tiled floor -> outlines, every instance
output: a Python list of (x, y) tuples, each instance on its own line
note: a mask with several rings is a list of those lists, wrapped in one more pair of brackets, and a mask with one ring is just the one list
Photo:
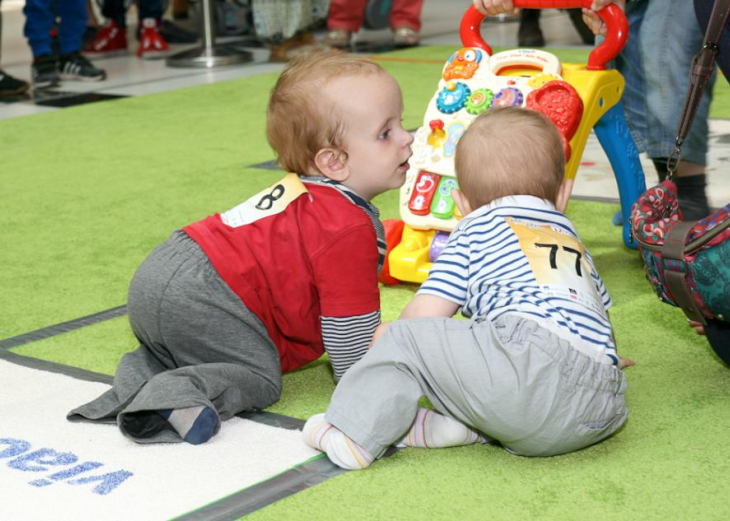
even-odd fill
[[(142, 95), (280, 70), (282, 65), (267, 63), (267, 51), (259, 47), (249, 47), (249, 51), (253, 54), (253, 63), (213, 69), (172, 68), (167, 66), (163, 60), (149, 61), (138, 59), (131, 53), (94, 62), (107, 71), (108, 79), (100, 83), (64, 82), (59, 94), (52, 95), (51, 100), (32, 97), (12, 103), (0, 103), (0, 119), (23, 117), (64, 108), (50, 107), (48, 103), (63, 106), (70, 95), (92, 92), (95, 98)], [(23, 0), (3, 0), (2, 67), (9, 73), (28, 80), (30, 73), (31, 54), (22, 33), (24, 19), (22, 13)], [(730, 121), (712, 120), (711, 124), (710, 153), (708, 169), (710, 183), (708, 194), (712, 206), (722, 206), (730, 202), (730, 176), (726, 172), (730, 166)], [(424, 4), (422, 38), (423, 44), (459, 45), (458, 28), (463, 11), (470, 2), (449, 0), (426, 0)], [(618, 193), (610, 166), (597, 140), (592, 136), (589, 140), (573, 193), (578, 196), (616, 199)], [(566, 13), (551, 10), (542, 14), (541, 26), (549, 44), (562, 47), (582, 44)], [(517, 23), (509, 18), (491, 22), (483, 27), (483, 35), (490, 44), (511, 47), (516, 46)], [(362, 31), (355, 41), (388, 45), (390, 37), (389, 30)], [(643, 160), (648, 183), (653, 184), (655, 176), (651, 163)], [(176, 45), (171, 49), (173, 53), (195, 47), (197, 45)], [(129, 14), (130, 27), (134, 25), (135, 12), (133, 8)], [(132, 46), (137, 46), (133, 38), (129, 38)]]

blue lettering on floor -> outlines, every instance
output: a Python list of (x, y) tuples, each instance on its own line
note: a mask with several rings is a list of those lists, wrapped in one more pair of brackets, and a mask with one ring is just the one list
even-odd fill
[[(131, 477), (133, 473), (126, 470), (119, 470), (102, 474), (79, 477), (79, 475), (103, 466), (103, 463), (91, 461), (77, 464), (78, 456), (69, 452), (60, 452), (50, 448), (43, 448), (31, 451), (31, 443), (25, 440), (13, 438), (0, 438), (0, 459), (7, 459), (7, 466), (18, 471), (35, 473), (53, 471), (50, 475), (30, 481), (29, 484), (36, 487), (44, 487), (59, 482), (74, 485), (97, 484), (90, 490), (95, 494), (106, 495), (118, 488), (122, 483)], [(68, 467), (59, 469), (53, 467)]]

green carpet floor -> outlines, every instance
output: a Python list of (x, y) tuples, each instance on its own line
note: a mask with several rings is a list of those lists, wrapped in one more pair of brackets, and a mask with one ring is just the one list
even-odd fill
[[(276, 76), (272, 74), (159, 94), (94, 104), (0, 122), (0, 340), (124, 304), (129, 280), (148, 252), (178, 227), (234, 205), (280, 177), (280, 172), (251, 167), (274, 158), (264, 137), (265, 101)], [(351, 472), (291, 496), (249, 516), (253, 520), (425, 519), (564, 520), (728, 520), (730, 453), (726, 445), (730, 428), (730, 370), (715, 357), (703, 339), (687, 328), (681, 312), (657, 301), (645, 279), (637, 253), (623, 248), (620, 229), (610, 224), (618, 205), (572, 201), (568, 211), (589, 248), (615, 302), (612, 312), (620, 351), (638, 363), (628, 371), (630, 418), (625, 428), (610, 440), (584, 451), (548, 459), (519, 458), (497, 447), (471, 447), (442, 450), (406, 449), (362, 472)], [(124, 317), (13, 349), (18, 353), (112, 374), (121, 355), (137, 346)], [(434, 90), (442, 64), (453, 48), (427, 47), (387, 55), (411, 58), (413, 62), (385, 61), (381, 62), (400, 82), (405, 96), (405, 127), (415, 129)], [(269, 410), (301, 418), (326, 409), (333, 387), (327, 360), (322, 360), (285, 377), (283, 397)], [(416, 289), (411, 285), (382, 288), (384, 319), (393, 320)], [(713, 117), (730, 117), (730, 89), (722, 79), (716, 88)], [(397, 217), (397, 192), (376, 199), (385, 219)], [(553, 50), (565, 61), (585, 61), (586, 50)]]

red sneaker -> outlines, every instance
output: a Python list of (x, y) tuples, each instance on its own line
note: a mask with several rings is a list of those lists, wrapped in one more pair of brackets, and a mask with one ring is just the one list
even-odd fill
[(142, 21), (142, 26), (140, 36), (140, 44), (137, 52), (137, 56), (143, 59), (150, 59), (159, 58), (165, 56), (169, 48), (167, 43), (159, 31), (157, 19), (147, 18)]
[(94, 38), (84, 49), (84, 53), (94, 56), (98, 56), (102, 55), (107, 56), (122, 53), (127, 51), (127, 44), (126, 31), (120, 28), (111, 20), (106, 27), (100, 30)]

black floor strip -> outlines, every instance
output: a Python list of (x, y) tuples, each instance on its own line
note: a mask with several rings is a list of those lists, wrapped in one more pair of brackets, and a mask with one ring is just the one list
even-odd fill
[[(335, 465), (322, 455), (272, 478), (205, 506), (200, 509), (177, 518), (184, 521), (202, 520), (207, 521), (232, 521), (300, 491), (346, 472)], [(61, 364), (23, 356), (11, 352), (0, 350), (0, 359), (26, 367), (65, 375), (82, 380), (112, 384), (113, 379), (111, 376)], [(299, 419), (265, 411), (238, 414), (242, 418), (271, 426), (299, 431), (305, 422)]]
[(27, 343), (48, 338), (57, 335), (78, 329), (82, 327), (98, 323), (107, 320), (125, 315), (127, 312), (126, 305), (122, 305), (108, 310), (69, 321), (50, 326), (13, 337), (8, 338), (0, 341), (0, 350), (13, 348)]

